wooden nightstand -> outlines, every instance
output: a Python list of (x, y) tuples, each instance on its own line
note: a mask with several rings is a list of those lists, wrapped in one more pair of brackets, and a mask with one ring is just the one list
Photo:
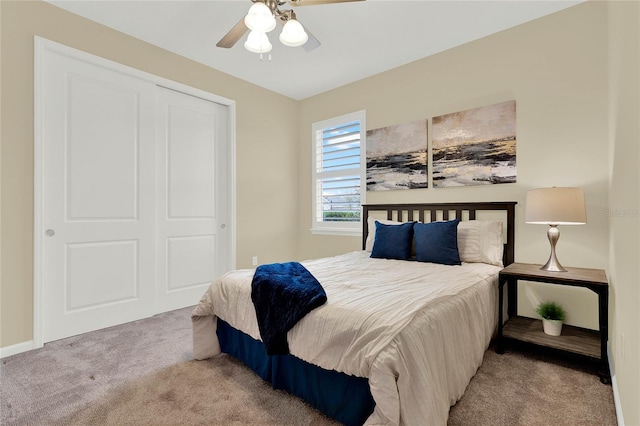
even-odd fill
[[(609, 288), (607, 278), (604, 270), (583, 268), (566, 268), (568, 272), (548, 272), (539, 269), (542, 265), (518, 263), (513, 263), (504, 268), (499, 274), (499, 321), (496, 353), (504, 353), (505, 345), (509, 340), (523, 341), (537, 345), (588, 357), (598, 361), (598, 375), (603, 383), (610, 383), (610, 378), (607, 355), (608, 325), (608, 308)], [(563, 285), (589, 288), (598, 295), (599, 307), (599, 331), (564, 325), (561, 336), (550, 336), (543, 333), (541, 320), (517, 316), (517, 280), (524, 280), (545, 283), (555, 285)], [(509, 318), (507, 322), (503, 324), (504, 284), (508, 286), (507, 314)]]

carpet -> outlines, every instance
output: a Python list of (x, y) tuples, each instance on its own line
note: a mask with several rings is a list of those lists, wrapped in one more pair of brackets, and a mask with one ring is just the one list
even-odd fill
[[(302, 401), (282, 391), (275, 390), (237, 360), (223, 354), (204, 361), (191, 360), (191, 325), (189, 317), (192, 308), (185, 308), (138, 321), (49, 343), (43, 348), (3, 359), (0, 365), (0, 425), (292, 425), (333, 426), (338, 425)], [(617, 425), (611, 386), (601, 384), (598, 377), (578, 364), (533, 355), (525, 351), (511, 350), (499, 356), (490, 348), (485, 354), (483, 363), (461, 399), (451, 409), (448, 426), (479, 425)]]
[(248, 373), (246, 366), (224, 355), (209, 361), (187, 361), (169, 367), (119, 388), (100, 401), (57, 422), (61, 425), (257, 425), (338, 425), (301, 401), (282, 391), (274, 390), (258, 376)]

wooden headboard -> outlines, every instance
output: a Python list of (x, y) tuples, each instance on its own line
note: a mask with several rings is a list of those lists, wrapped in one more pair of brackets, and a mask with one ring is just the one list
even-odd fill
[(467, 203), (428, 203), (406, 204), (363, 204), (363, 234), (362, 246), (364, 250), (368, 233), (367, 218), (374, 212), (386, 212), (386, 219), (401, 221), (419, 221), (425, 223), (440, 220), (451, 220), (455, 219), (466, 220), (476, 220), (477, 212), (486, 211), (504, 211), (506, 215), (506, 242), (504, 246), (503, 261), (505, 266), (514, 262), (515, 244), (515, 206), (518, 202), (471, 202)]

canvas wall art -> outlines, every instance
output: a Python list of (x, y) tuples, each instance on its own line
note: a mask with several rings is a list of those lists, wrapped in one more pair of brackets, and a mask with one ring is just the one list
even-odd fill
[(366, 173), (367, 191), (396, 190), (404, 190), (420, 188), (427, 188), (427, 119), (367, 131), (366, 138), (367, 169)]
[(432, 122), (432, 149), (433, 187), (442, 187), (510, 183), (516, 182), (516, 105), (515, 100), (435, 117)]

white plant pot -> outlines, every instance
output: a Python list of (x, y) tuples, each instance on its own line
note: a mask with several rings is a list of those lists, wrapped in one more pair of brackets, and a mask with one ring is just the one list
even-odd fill
[(544, 333), (553, 336), (560, 336), (562, 328), (563, 322), (559, 320), (550, 320), (542, 318), (543, 323), (543, 327)]

